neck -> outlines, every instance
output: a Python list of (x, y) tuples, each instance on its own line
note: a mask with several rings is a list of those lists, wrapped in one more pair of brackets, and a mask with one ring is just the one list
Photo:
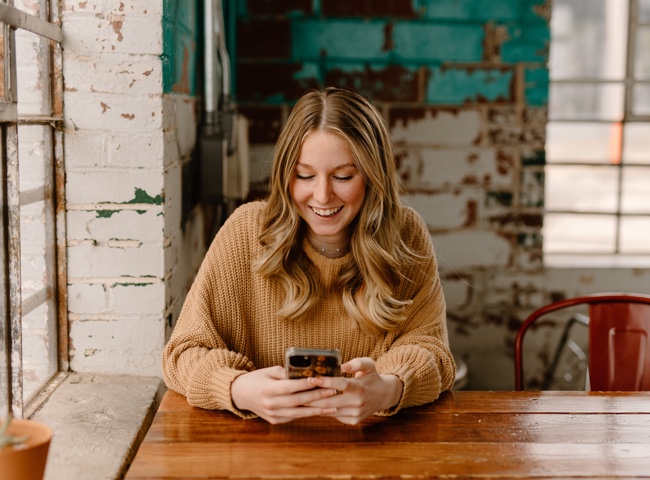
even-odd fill
[(330, 242), (308, 237), (309, 242), (313, 248), (323, 255), (329, 258), (338, 258), (343, 256), (348, 253), (350, 249), (349, 242), (332, 241)]

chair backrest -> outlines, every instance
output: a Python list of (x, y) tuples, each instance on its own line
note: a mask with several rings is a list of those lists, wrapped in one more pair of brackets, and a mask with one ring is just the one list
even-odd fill
[(527, 330), (537, 319), (551, 312), (577, 305), (584, 304), (589, 305), (589, 377), (591, 390), (616, 391), (650, 390), (650, 296), (637, 294), (606, 293), (587, 295), (563, 300), (549, 304), (535, 311), (526, 318), (516, 335), (515, 344), (515, 378), (517, 390), (524, 390), (523, 369), (523, 340)]

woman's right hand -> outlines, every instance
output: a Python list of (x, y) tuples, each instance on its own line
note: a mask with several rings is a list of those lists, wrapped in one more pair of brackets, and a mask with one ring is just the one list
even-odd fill
[(333, 409), (305, 406), (309, 403), (319, 399), (330, 397), (337, 394), (335, 390), (323, 388), (314, 388), (308, 384), (307, 379), (286, 379), (285, 369), (280, 366), (276, 366), (252, 371), (238, 376), (231, 385), (231, 395), (234, 406), (241, 410), (251, 411), (272, 424), (279, 424), (306, 417), (331, 414)]

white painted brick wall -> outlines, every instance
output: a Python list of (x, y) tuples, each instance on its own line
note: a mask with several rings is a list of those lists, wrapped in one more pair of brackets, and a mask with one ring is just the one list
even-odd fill
[(480, 112), (476, 110), (462, 110), (457, 112), (439, 112), (435, 115), (429, 111), (423, 119), (413, 122), (406, 127), (400, 120), (392, 129), (393, 139), (398, 142), (404, 142), (410, 145), (464, 146), (475, 145), (481, 137), (483, 124)]
[[(179, 310), (189, 282), (203, 255), (201, 211), (197, 210), (182, 228), (182, 166), (192, 155), (196, 126), (194, 98), (162, 95), (162, 3), (158, 0), (136, 0), (129, 2), (106, 0), (67, 1), (62, 4), (64, 85), (64, 106), (68, 263), (68, 281), (71, 369), (86, 372), (160, 375), (160, 356), (165, 341), (167, 317)], [(195, 248), (189, 252), (181, 252), (189, 241)], [(175, 253), (170, 256), (173, 238)]]

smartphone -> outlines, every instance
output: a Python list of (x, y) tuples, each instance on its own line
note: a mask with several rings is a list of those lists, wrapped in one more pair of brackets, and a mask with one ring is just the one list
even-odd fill
[(287, 378), (291, 379), (311, 377), (330, 376), (341, 376), (340, 363), (341, 365), (341, 354), (339, 350), (335, 349), (319, 349), (295, 347), (289, 347), (285, 354), (285, 366), (287, 373)]

